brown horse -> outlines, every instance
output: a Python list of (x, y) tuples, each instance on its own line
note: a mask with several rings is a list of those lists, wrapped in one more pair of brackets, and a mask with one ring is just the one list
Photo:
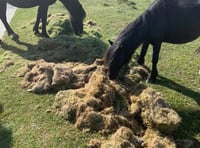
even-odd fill
[[(39, 33), (39, 23), (41, 20), (42, 24), (42, 36), (47, 37), (48, 37), (47, 30), (46, 32), (47, 14), (49, 5), (53, 4), (57, 0), (0, 0), (0, 18), (2, 21), (7, 31), (8, 35), (12, 35), (16, 40), (19, 37), (12, 29), (8, 23), (6, 17), (6, 7), (7, 3), (19, 8), (31, 8), (36, 6), (40, 6), (38, 8), (37, 16), (35, 24), (33, 28), (34, 33), (37, 34)], [(78, 35), (80, 35), (83, 31), (83, 21), (86, 15), (86, 14), (82, 6), (79, 1), (80, 0), (60, 0), (67, 9), (69, 11), (70, 17), (70, 21), (75, 34)]]
[(144, 64), (144, 58), (150, 43), (153, 47), (152, 70), (147, 82), (155, 82), (156, 78), (158, 74), (157, 67), (158, 60), (162, 42), (164, 42), (176, 44), (180, 44), (190, 42), (194, 40), (200, 36), (200, 0), (155, 0), (148, 9), (135, 20), (125, 27), (117, 38), (114, 43), (111, 43), (111, 45), (106, 52), (104, 57), (105, 65), (108, 70), (108, 75), (110, 79), (116, 79), (123, 65), (127, 65), (131, 58), (135, 50), (142, 44), (143, 44), (140, 56), (138, 60), (138, 64)]

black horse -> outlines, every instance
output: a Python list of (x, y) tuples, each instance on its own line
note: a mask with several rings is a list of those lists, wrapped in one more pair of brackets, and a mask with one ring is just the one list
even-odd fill
[(114, 43), (111, 43), (111, 45), (105, 53), (104, 58), (105, 65), (108, 71), (108, 75), (110, 79), (116, 79), (120, 70), (122, 66), (127, 64), (131, 58), (133, 53), (139, 46), (139, 45), (143, 44), (140, 56), (138, 60), (138, 64), (144, 64), (144, 58), (150, 43), (153, 47), (152, 68), (151, 73), (147, 80), (149, 82), (155, 82), (156, 78), (158, 74), (157, 67), (157, 63), (159, 58), (159, 54), (162, 42), (166, 42), (176, 44), (186, 43), (194, 40), (199, 37), (200, 33), (200, 0), (155, 0), (146, 11), (142, 14), (134, 21), (124, 28)]
[[(39, 6), (38, 9), (36, 21), (33, 30), (35, 34), (38, 34), (39, 32), (39, 24), (40, 20), (42, 23), (42, 36), (47, 37), (48, 37), (48, 35), (46, 31), (47, 15), (49, 5), (53, 4), (57, 0), (0, 0), (0, 18), (5, 26), (8, 33), (8, 35), (12, 35), (13, 37), (17, 39), (19, 37), (11, 28), (7, 21), (6, 16), (6, 4), (8, 3), (14, 6), (21, 8), (29, 8), (37, 6)], [(80, 0), (60, 0), (67, 9), (69, 11), (70, 17), (70, 21), (75, 34), (79, 36), (82, 32), (83, 34), (83, 21), (86, 15), (85, 11), (79, 1)]]

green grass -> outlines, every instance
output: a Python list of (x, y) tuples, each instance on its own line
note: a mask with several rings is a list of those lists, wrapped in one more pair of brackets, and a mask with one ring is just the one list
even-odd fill
[[(30, 9), (18, 9), (14, 18), (11, 23), (12, 28), (20, 35), (20, 42), (12, 41), (5, 33), (4, 40), (5, 46), (0, 49), (0, 111), (3, 109), (3, 111), (0, 115), (0, 147), (6, 148), (15, 147), (49, 147), (70, 147), (85, 147), (91, 137), (99, 137), (98, 134), (83, 133), (75, 128), (74, 125), (57, 116), (52, 113), (47, 113), (47, 110), (53, 105), (55, 94), (48, 94), (38, 95), (29, 93), (21, 88), (20, 83), (22, 78), (18, 77), (19, 68), (24, 66), (30, 59), (30, 52), (41, 38), (34, 35), (32, 31), (33, 24), (30, 23), (34, 21), (37, 10), (35, 7)], [(178, 138), (188, 138), (200, 142), (200, 76), (198, 72), (200, 68), (200, 57), (193, 54), (194, 50), (199, 47), (199, 40), (187, 44), (181, 45), (163, 44), (158, 67), (160, 78), (159, 76), (158, 83), (150, 86), (160, 91), (175, 110), (179, 113), (182, 118), (182, 122), (178, 130), (173, 135)], [(99, 38), (95, 38), (99, 44), (104, 44), (101, 48), (106, 47), (108, 39), (115, 39), (121, 30), (131, 21), (141, 14), (146, 7), (150, 4), (151, 0), (81, 0), (81, 1), (87, 13), (86, 23), (89, 20), (97, 24), (91, 28), (85, 28), (85, 30), (95, 30), (95, 34), (89, 33), (84, 35), (74, 43), (78, 47), (82, 46), (97, 49), (95, 46), (87, 45), (87, 43), (93, 43), (89, 38), (94, 38), (97, 32)], [(49, 13), (68, 13), (59, 2), (49, 8)], [(150, 68), (151, 64), (151, 49), (149, 49), (146, 59), (146, 63)], [(5, 69), (5, 65), (11, 61), (15, 64)], [(79, 40), (84, 41), (80, 44)], [(99, 53), (101, 57), (103, 53)]]

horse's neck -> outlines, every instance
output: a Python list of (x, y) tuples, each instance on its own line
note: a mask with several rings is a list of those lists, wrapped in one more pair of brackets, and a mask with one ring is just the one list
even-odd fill
[(142, 15), (138, 17), (135, 21), (131, 22), (129, 25), (124, 28), (124, 30), (123, 30), (118, 38), (119, 39), (120, 39), (122, 44), (125, 44), (123, 45), (128, 47), (126, 48), (131, 48), (135, 50), (138, 46), (144, 42), (146, 37), (148, 28), (148, 24), (146, 22), (144, 14), (142, 14)]

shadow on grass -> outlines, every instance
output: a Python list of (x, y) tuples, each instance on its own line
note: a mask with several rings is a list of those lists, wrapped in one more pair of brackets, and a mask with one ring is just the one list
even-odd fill
[[(14, 46), (15, 45), (8, 45), (8, 44), (4, 42), (1, 46), (2, 49), (13, 52), (13, 53), (21, 56), (25, 58), (26, 58), (26, 53), (30, 52), (28, 51), (26, 51)], [(19, 45), (25, 46), (26, 48), (30, 50), (31, 49), (35, 46), (34, 45), (18, 40), (12, 40), (14, 41)]]
[(0, 113), (4, 112), (3, 111), (3, 106), (4, 105), (0, 104)]
[[(12, 131), (0, 125), (0, 147), (3, 148), (12, 148), (13, 146)], [(4, 105), (0, 104), (0, 113), (4, 112), (3, 111), (3, 106)]]
[(83, 35), (85, 36), (80, 37), (72, 35), (70, 36), (65, 35), (61, 35), (54, 38), (45, 38), (40, 40), (37, 45), (32, 45), (19, 40), (15, 40), (15, 42), (19, 45), (25, 46), (28, 50), (20, 49), (13, 45), (9, 45), (5, 43), (1, 46), (4, 50), (7, 50), (12, 52), (26, 59), (34, 61), (34, 60), (38, 60), (43, 59), (49, 62), (56, 62), (54, 63), (63, 62), (80, 62), (88, 64), (91, 64), (97, 58), (101, 58), (103, 55), (107, 46), (101, 39), (93, 36)]
[[(200, 114), (200, 110), (181, 110), (177, 111), (180, 116), (181, 116), (182, 120), (181, 124), (177, 130), (177, 131), (173, 133), (174, 137), (177, 139), (187, 138), (192, 140), (194, 143), (193, 147), (195, 148), (200, 147), (200, 141), (199, 141), (196, 139), (194, 139), (195, 136), (200, 133)], [(184, 95), (193, 99), (197, 102), (198, 105), (200, 105), (200, 93), (196, 92), (169, 79), (162, 76), (159, 76), (157, 80), (156, 84), (161, 85), (167, 88), (171, 89)]]
[(180, 93), (195, 100), (198, 104), (199, 106), (200, 104), (200, 93), (194, 91), (173, 81), (169, 79), (162, 76), (159, 76), (157, 80), (156, 84), (161, 85), (170, 89), (175, 90), (175, 91)]
[(12, 131), (7, 129), (7, 128), (4, 127), (0, 125), (0, 147), (5, 148), (12, 148), (13, 145), (12, 140), (13, 140), (12, 137)]
[(196, 148), (200, 148), (200, 141), (194, 138), (196, 135), (200, 133), (200, 118), (199, 114), (200, 116), (200, 111), (198, 110), (192, 111), (188, 110), (185, 110), (181, 111), (177, 111), (180, 116), (181, 116), (182, 120), (181, 124), (180, 125), (177, 130), (173, 134), (175, 138), (180, 139), (186, 138), (191, 139), (194, 143), (193, 147)]

